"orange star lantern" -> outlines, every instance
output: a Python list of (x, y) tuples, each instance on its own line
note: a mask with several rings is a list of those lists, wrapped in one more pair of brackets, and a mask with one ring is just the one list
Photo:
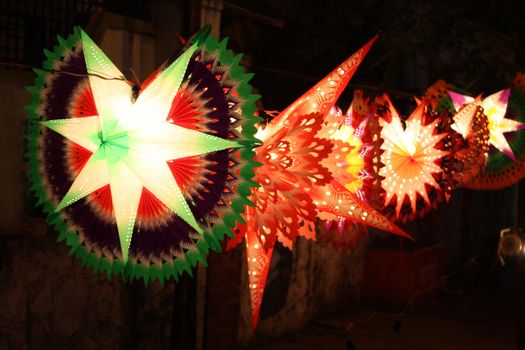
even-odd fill
[[(237, 226), (236, 239), (229, 244), (229, 249), (237, 244), (246, 236), (249, 281), (252, 312), (252, 325), (256, 326), (273, 248), (276, 240), (291, 249), (298, 235), (315, 240), (314, 222), (319, 211), (326, 211), (342, 217), (351, 217), (360, 222), (377, 226), (381, 215), (333, 179), (339, 173), (328, 168), (323, 161), (327, 159), (334, 148), (349, 151), (354, 148), (336, 143), (321, 129), (327, 116), (376, 38), (374, 38), (278, 115), (255, 135), (265, 143), (256, 149), (256, 160), (263, 165), (255, 170), (255, 180), (261, 184), (260, 188), (253, 190), (251, 199), (256, 205), (245, 213), (246, 224)], [(385, 227), (387, 220), (383, 218), (385, 222), (380, 223)], [(338, 203), (339, 199), (345, 203)]]
[(385, 98), (390, 110), (390, 120), (380, 119), (382, 129), (380, 135), (383, 140), (381, 147), (383, 151), (380, 158), (383, 165), (379, 170), (379, 174), (382, 178), (381, 187), (384, 192), (384, 206), (394, 208), (394, 216), (396, 220), (405, 221), (412, 219), (418, 211), (421, 215), (433, 206), (430, 197), (430, 191), (443, 192), (437, 177), (443, 173), (441, 162), (448, 152), (438, 148), (439, 143), (447, 135), (438, 133), (436, 128), (440, 120), (435, 120), (428, 124), (424, 124), (424, 114), (425, 104), (420, 103), (408, 119), (404, 123), (386, 96)]

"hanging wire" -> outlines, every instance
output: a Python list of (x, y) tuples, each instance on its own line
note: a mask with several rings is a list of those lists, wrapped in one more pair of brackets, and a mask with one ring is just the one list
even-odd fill
[(97, 72), (77, 73), (69, 71), (52, 69), (43, 68), (35, 67), (30, 65), (12, 62), (0, 62), (0, 66), (1, 65), (8, 67), (14, 67), (27, 69), (32, 70), (38, 70), (47, 72), (72, 76), (81, 77), (87, 77), (91, 76), (99, 78), (105, 80), (115, 80), (124, 81), (134, 87), (135, 83), (123, 77), (117, 77), (106, 75), (105, 77), (102, 72)]

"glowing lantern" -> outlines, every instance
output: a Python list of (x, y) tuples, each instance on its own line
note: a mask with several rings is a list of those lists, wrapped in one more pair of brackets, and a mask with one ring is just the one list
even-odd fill
[(391, 120), (387, 121), (381, 118), (380, 123), (382, 127), (381, 136), (383, 143), (381, 147), (384, 152), (380, 158), (384, 166), (379, 169), (379, 175), (383, 177), (381, 184), (382, 188), (385, 192), (384, 201), (385, 206), (393, 202), (395, 206), (395, 217), (399, 220), (402, 207), (408, 204), (414, 214), (416, 211), (416, 204), (418, 197), (422, 198), (427, 206), (431, 206), (426, 186), (435, 188), (437, 191), (441, 191), (441, 187), (433, 176), (444, 172), (439, 163), (442, 159), (448, 153), (436, 147), (441, 140), (447, 134), (436, 134), (436, 128), (438, 121), (425, 125), (423, 119), (424, 104), (420, 103), (410, 117), (406, 120), (405, 125), (387, 98), (391, 111)]
[(32, 105), (28, 107), (31, 121), (29, 143), (32, 187), (50, 220), (60, 231), (59, 240), (66, 240), (73, 252), (94, 268), (110, 275), (120, 273), (126, 278), (158, 278), (177, 277), (199, 261), (203, 262), (209, 248), (220, 249), (218, 242), (240, 218), (239, 213), (248, 201), (245, 196), (254, 183), (250, 181), (251, 170), (254, 166), (251, 149), (256, 142), (254, 136), (254, 102), (257, 97), (250, 94), (251, 89), (236, 58), (204, 30), (187, 43), (182, 54), (156, 71), (138, 94), (108, 58), (80, 28), (66, 40), (59, 39), (60, 44), (44, 64), (45, 69), (54, 69), (51, 73), (40, 71), (33, 92)]
[[(325, 124), (328, 126), (321, 131), (334, 143), (334, 147), (328, 158), (323, 162), (331, 171), (334, 178), (331, 183), (324, 186), (315, 186), (310, 192), (317, 210), (319, 218), (327, 222), (326, 228), (336, 229), (341, 235), (347, 226), (346, 231), (352, 234), (358, 223), (374, 227), (403, 236), (408, 237), (406, 233), (397, 227), (389, 220), (366, 203), (367, 195), (364, 184), (365, 180), (372, 180), (371, 176), (367, 174), (367, 169), (370, 169), (373, 155), (370, 144), (362, 145), (361, 139), (365, 133), (364, 129), (368, 126), (367, 120), (363, 120), (357, 129), (352, 128), (352, 116), (350, 112), (344, 117), (343, 124), (337, 124), (341, 114), (336, 107), (325, 118)], [(334, 235), (327, 234), (322, 240), (327, 240)], [(321, 234), (325, 234), (326, 230), (321, 230)], [(347, 242), (343, 238), (341, 242)]]
[[(487, 154), (486, 161), (480, 162), (481, 168), (472, 176), (467, 175), (461, 185), (466, 188), (477, 189), (497, 189), (512, 185), (525, 176), (524, 156), (525, 124), (525, 96), (517, 89), (504, 89), (483, 99), (472, 97), (449, 91), (449, 96), (442, 99), (444, 105), (450, 104), (450, 108), (460, 113), (466, 108), (479, 108), (487, 119), (489, 136), (488, 142), (490, 147), (485, 151)], [(477, 128), (478, 140), (485, 136), (483, 128)], [(479, 141), (476, 147), (480, 148)]]
[(504, 135), (502, 134), (517, 131), (525, 128), (525, 124), (515, 120), (506, 118), (505, 117), (510, 94), (510, 89), (505, 89), (487, 97), (482, 101), (476, 100), (472, 97), (463, 95), (450, 91), (449, 94), (455, 108), (459, 111), (463, 105), (476, 102), (482, 107), (488, 120), (488, 126), (490, 133), (490, 144), (507, 156), (513, 160), (516, 160), (512, 150)]
[(439, 180), (446, 200), (450, 198), (452, 190), (463, 186), (477, 176), (486, 163), (487, 153), (489, 145), (488, 141), (489, 135), (487, 118), (483, 113), (483, 109), (477, 104), (468, 104), (456, 111), (447, 107), (449, 85), (444, 80), (439, 80), (428, 88), (422, 98), (422, 103), (426, 104), (425, 111), (425, 124), (437, 122), (437, 133), (447, 134), (442, 140), (440, 148), (450, 153), (440, 162), (443, 173)]
[(443, 167), (447, 173), (448, 191), (458, 187), (464, 186), (470, 182), (484, 169), (487, 160), (487, 156), (489, 148), (489, 137), (488, 120), (482, 109), (478, 104), (470, 103), (461, 108), (453, 117), (454, 122), (450, 128), (461, 135), (461, 139), (452, 139), (449, 141), (452, 152)]
[[(333, 71), (258, 131), (257, 137), (265, 143), (256, 149), (256, 160), (263, 165), (255, 170), (255, 180), (262, 186), (252, 191), (251, 199), (255, 204), (255, 208), (246, 211), (245, 218), (246, 224), (239, 224), (236, 239), (230, 242), (227, 247), (231, 248), (240, 242), (245, 235), (247, 239), (247, 253), (253, 326), (257, 325), (257, 319), (274, 244), (277, 239), (285, 246), (291, 249), (298, 235), (315, 240), (314, 223), (319, 207), (314, 204), (316, 194), (320, 191), (326, 196), (326, 190), (323, 186), (333, 186), (329, 169), (323, 163), (334, 147), (334, 143), (326, 137), (327, 132), (323, 129), (325, 118), (332, 108), (372, 44), (372, 40)], [(366, 218), (374, 210), (359, 199), (350, 195), (344, 205), (355, 208), (351, 215), (347, 209), (344, 216), (355, 215), (357, 219), (374, 225), (377, 221)], [(254, 281), (253, 272), (258, 280)], [(328, 201), (335, 200), (329, 196)]]

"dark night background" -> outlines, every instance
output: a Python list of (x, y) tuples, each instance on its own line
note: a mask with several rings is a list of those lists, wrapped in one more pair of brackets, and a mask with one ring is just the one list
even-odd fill
[[(230, 38), (229, 47), (245, 54), (243, 62), (255, 75), (252, 84), (263, 97), (259, 104), (261, 111), (283, 109), (379, 32), (379, 37), (339, 102), (345, 111), (357, 86), (370, 95), (388, 92), (399, 110), (407, 114), (414, 105), (412, 96), (419, 96), (439, 78), (458, 86), (472, 94), (490, 94), (513, 84), (516, 73), (525, 71), (525, 21), (515, 2), (500, 0), (450, 2), (440, 1), (326, 1), (120, 0), (0, 0), (0, 108), (3, 125), (0, 129), (0, 178), (2, 185), (0, 228), (0, 349), (67, 349), (71, 348), (194, 349), (525, 349), (525, 261), (511, 261), (503, 268), (495, 256), (500, 230), (506, 227), (525, 227), (525, 187), (521, 183), (499, 191), (455, 191), (449, 203), (405, 228), (417, 238), (417, 245), (406, 244), (403, 254), (414, 262), (399, 272), (399, 281), (412, 272), (418, 280), (404, 302), (391, 302), (367, 287), (382, 265), (369, 263), (380, 245), (399, 251), (399, 240), (375, 230), (348, 252), (338, 251), (328, 245), (300, 240), (293, 253), (277, 247), (256, 333), (251, 331), (243, 249), (208, 256), (209, 267), (198, 267), (193, 278), (146, 286), (140, 281), (127, 285), (119, 279), (109, 280), (82, 267), (80, 262), (67, 256), (67, 246), (55, 243), (56, 237), (27, 193), (23, 153), (25, 116), (23, 109), (30, 95), (23, 89), (35, 78), (30, 70), (5, 63), (38, 66), (43, 58), (42, 49), (54, 47), (57, 34), (67, 35), (74, 25), (81, 25), (125, 73), (131, 67), (142, 80), (180, 46), (177, 34), (187, 38), (206, 22), (212, 23), (216, 34)], [(424, 258), (413, 258), (423, 250)]]

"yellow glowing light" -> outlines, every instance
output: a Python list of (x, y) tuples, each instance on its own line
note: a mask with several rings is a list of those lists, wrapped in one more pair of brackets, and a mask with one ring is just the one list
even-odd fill
[(452, 129), (462, 135), (466, 139), (471, 130), (472, 121), (475, 115), (476, 111), (478, 107), (476, 103), (469, 103), (463, 107), (455, 114), (453, 118), (454, 122), (451, 126)]
[(333, 174), (341, 184), (343, 184), (346, 189), (354, 193), (363, 187), (363, 181), (361, 177), (361, 172), (365, 166), (365, 162), (362, 153), (361, 155), (362, 144), (361, 140), (356, 136), (354, 128), (349, 125), (341, 125), (329, 136), (330, 139), (340, 141), (344, 143), (346, 147), (341, 148), (339, 155), (335, 156), (336, 161), (336, 166), (343, 170), (343, 174), (336, 172)]

